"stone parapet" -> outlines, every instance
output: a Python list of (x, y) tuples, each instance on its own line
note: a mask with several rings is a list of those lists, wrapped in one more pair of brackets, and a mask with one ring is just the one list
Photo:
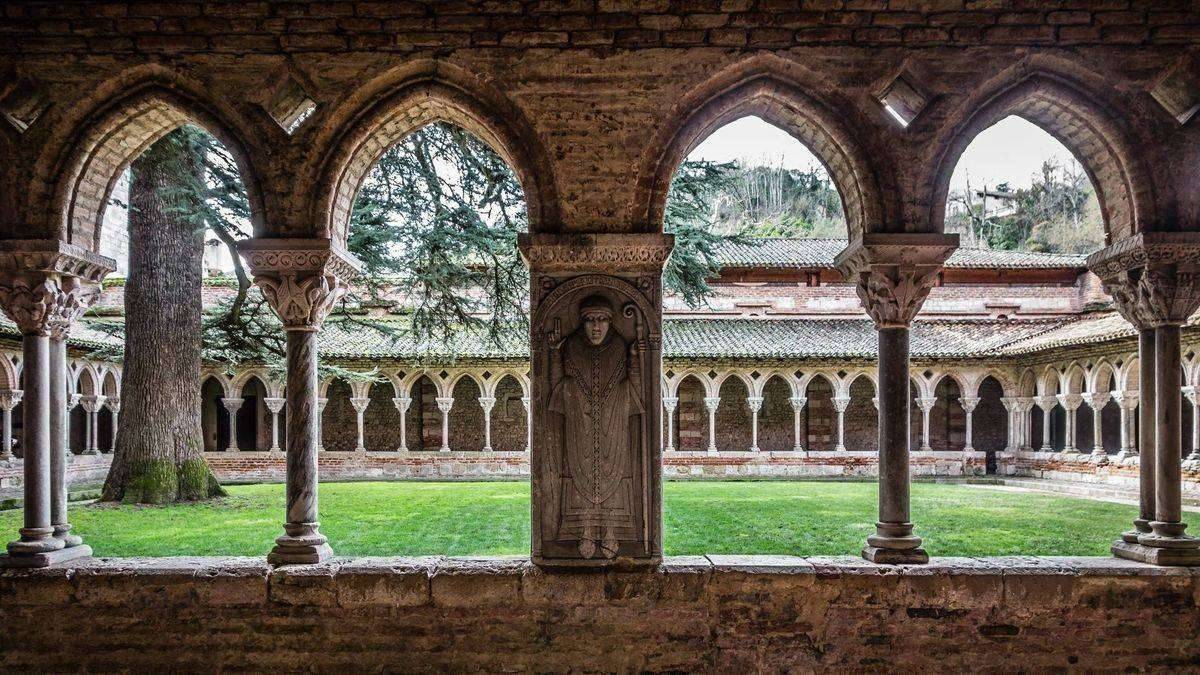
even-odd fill
[(0, 573), (0, 619), (8, 646), (0, 664), (5, 671), (292, 671), (298, 663), (313, 671), (376, 669), (415, 671), (539, 670), (736, 672), (753, 671), (968, 671), (1018, 658), (1028, 670), (1188, 670), (1200, 657), (1199, 572), (1183, 568), (1159, 568), (1108, 558), (1001, 557), (993, 558), (933, 558), (928, 565), (885, 567), (851, 557), (816, 557), (712, 555), (671, 557), (652, 569), (563, 573), (541, 570), (524, 558), (337, 558), (312, 566), (271, 567), (258, 558), (94, 559), (74, 566)]

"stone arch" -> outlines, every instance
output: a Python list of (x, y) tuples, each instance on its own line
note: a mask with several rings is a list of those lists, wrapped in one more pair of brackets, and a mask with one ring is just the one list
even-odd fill
[[(962, 120), (948, 129), (933, 164), (931, 206), (929, 220), (937, 231), (943, 231), (946, 204), (951, 176), (963, 153), (978, 134), (1008, 116), (1018, 116), (1036, 125), (1054, 137), (1079, 160), (1096, 191), (1104, 221), (1106, 244), (1154, 227), (1157, 218), (1153, 182), (1128, 135), (1105, 105), (1079, 85), (1057, 73), (1039, 71), (1014, 79), (1006, 72), (1002, 83), (968, 99), (958, 111), (948, 111), (948, 116)], [(1024, 67), (1012, 72), (1025, 73)]]
[(244, 450), (264, 451), (270, 449), (270, 414), (265, 405), (264, 399), (269, 395), (264, 373), (260, 371), (251, 371), (239, 377), (235, 382), (237, 395), (244, 400), (236, 415), (236, 431), (237, 447)]
[(542, 143), (522, 111), (508, 97), (458, 67), (424, 59), (377, 77), (346, 98), (330, 115), (325, 126), (335, 137), (318, 139), (318, 147), (330, 147), (315, 170), (316, 186), (310, 211), (319, 231), (314, 234), (345, 243), (353, 201), (364, 178), (384, 152), (409, 134), (433, 122), (445, 121), (463, 128), (493, 148), (513, 169), (525, 194), (530, 231), (548, 231), (558, 229), (557, 196), (551, 163)]
[(875, 403), (877, 389), (874, 377), (868, 372), (860, 372), (848, 376), (845, 380), (845, 395), (850, 399), (845, 414), (845, 444), (848, 450), (878, 452), (878, 410)]
[(120, 382), (114, 370), (107, 368), (102, 378), (101, 391), (104, 396), (112, 398), (120, 396)]
[(480, 451), (484, 446), (484, 421), (479, 399), (483, 391), (481, 382), (473, 373), (462, 373), (450, 380), (447, 387), (454, 399), (453, 405), (449, 414), (449, 441), (452, 449), (458, 451)]
[(492, 388), (489, 394), (496, 399), (492, 413), (492, 447), (498, 451), (523, 451), (527, 442), (527, 430), (528, 412), (520, 399), (529, 396), (527, 385), (520, 373), (510, 370), (504, 370), (496, 374), (492, 381)]
[(797, 378), (792, 374), (786, 371), (779, 369), (772, 369), (762, 373), (756, 382), (757, 389), (753, 390), (755, 395), (762, 396), (768, 384), (773, 378), (781, 381), (787, 386), (790, 397), (796, 397), (804, 395), (798, 387), (799, 383)]
[(1118, 373), (1117, 386), (1120, 391), (1137, 391), (1140, 386), (1140, 359), (1136, 356), (1127, 356), (1125, 360), (1125, 365), (1117, 371)]
[(751, 415), (747, 400), (752, 391), (752, 381), (744, 374), (733, 370), (717, 378), (716, 387), (720, 399), (715, 418), (716, 443), (719, 450), (745, 451), (751, 447)]
[(676, 376), (673, 388), (673, 396), (678, 397), (677, 409), (674, 418), (676, 440), (678, 449), (682, 451), (702, 451), (707, 448), (708, 416), (704, 398), (710, 396), (711, 384), (705, 374), (693, 371), (688, 371)]
[(1118, 382), (1116, 369), (1113, 366), (1107, 359), (1100, 359), (1093, 367), (1091, 371), (1088, 375), (1087, 390), (1091, 392), (1100, 393), (1105, 393), (1114, 390)]
[(883, 187), (871, 158), (857, 139), (868, 137), (870, 133), (854, 128), (844, 111), (851, 109), (849, 102), (833, 107), (810, 93), (816, 88), (790, 79), (781, 72), (789, 64), (779, 59), (754, 58), (723, 71), (682, 97), (661, 130), (648, 145), (639, 164), (637, 185), (629, 219), (635, 226), (648, 231), (661, 231), (667, 196), (675, 171), (687, 155), (715, 130), (739, 118), (757, 116), (788, 133), (808, 148), (825, 166), (840, 195), (847, 222), (848, 235), (851, 240), (892, 220), (884, 194), (898, 194)]
[(973, 445), (977, 450), (988, 454), (987, 462), (989, 469), (994, 467), (994, 454), (1003, 451), (1007, 445), (1009, 416), (1001, 401), (1001, 397), (1007, 395), (1002, 381), (990, 374), (980, 380), (977, 395), (980, 399), (973, 414)]
[(804, 425), (805, 447), (811, 450), (833, 450), (837, 443), (837, 414), (833, 404), (833, 398), (840, 395), (840, 381), (837, 376), (830, 373), (818, 371), (805, 378), (803, 386), (807, 401), (804, 411)]
[(407, 389), (411, 402), (407, 415), (408, 422), (406, 426), (407, 446), (410, 450), (429, 451), (439, 450), (442, 444), (441, 421), (441, 413), (436, 404), (436, 398), (442, 396), (439, 382), (435, 379), (434, 375), (423, 371), (416, 371), (407, 378)]
[(89, 363), (85, 362), (79, 369), (76, 375), (77, 384), (76, 389), (77, 393), (84, 396), (95, 396), (101, 394), (101, 378), (95, 368)]
[(1087, 373), (1083, 367), (1078, 363), (1073, 363), (1060, 374), (1060, 392), (1068, 394), (1081, 394), (1085, 389), (1087, 382)]
[(234, 157), (249, 200), (250, 220), (256, 235), (268, 232), (260, 170), (255, 163), (251, 140), (257, 132), (229, 105), (211, 98), (205, 88), (161, 67), (144, 67), (125, 73), (97, 88), (98, 94), (76, 108), (70, 116), (79, 127), (67, 132), (57, 154), (47, 154), (38, 160), (35, 176), (51, 176), (44, 191), (35, 183), (29, 209), (34, 212), (39, 203), (48, 205), (44, 232), (49, 235), (98, 252), (107, 200), (124, 169), (162, 136), (186, 124), (195, 123), (216, 137)]
[(669, 387), (663, 391), (668, 391), (670, 396), (678, 396), (680, 387), (687, 378), (693, 378), (701, 387), (704, 396), (715, 396), (717, 389), (714, 379), (709, 377), (707, 373), (694, 369), (689, 369), (684, 371), (677, 373), (668, 380)]
[(872, 394), (872, 398), (876, 396), (878, 390), (877, 381), (875, 373), (868, 371), (861, 371), (856, 373), (852, 373), (845, 378), (844, 384), (847, 395), (850, 395), (850, 391), (860, 379), (865, 379), (871, 388)]
[(523, 397), (530, 397), (528, 376), (524, 373), (512, 368), (504, 368), (494, 372), (492, 376), (487, 382), (484, 390), (486, 395), (491, 396), (495, 396), (505, 378), (509, 378), (517, 384)]
[(795, 412), (790, 399), (797, 396), (794, 380), (787, 372), (772, 371), (763, 375), (760, 379), (758, 392), (754, 395), (761, 396), (763, 400), (759, 416), (759, 446), (762, 451), (778, 452), (791, 451), (795, 448), (794, 427)]
[(13, 390), (20, 389), (20, 383), (19, 376), (13, 363), (7, 358), (0, 358), (0, 390)]
[(204, 373), (201, 379), (201, 424), (205, 452), (213, 452), (225, 449), (228, 431), (228, 419), (220, 399), (228, 396), (228, 384), (221, 375), (213, 373)]

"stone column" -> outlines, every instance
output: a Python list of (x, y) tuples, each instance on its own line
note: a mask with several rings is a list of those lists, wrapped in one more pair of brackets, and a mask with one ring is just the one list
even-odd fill
[(411, 397), (396, 397), (391, 400), (399, 413), (400, 419), (400, 445), (397, 451), (403, 453), (408, 451), (407, 445), (406, 426), (406, 422), (407, 412), (411, 404)]
[(1052, 411), (1058, 402), (1056, 396), (1039, 396), (1034, 399), (1035, 404), (1043, 411), (1043, 443), (1041, 449), (1044, 452), (1053, 452), (1052, 435)]
[(1120, 391), (1113, 394), (1120, 410), (1121, 447), (1116, 457), (1116, 461), (1120, 461), (1136, 453), (1134, 438), (1135, 434), (1133, 411), (1137, 408), (1139, 400), (1139, 391)]
[(844, 397), (833, 397), (831, 401), (837, 414), (837, 442), (835, 447), (835, 451), (844, 453), (847, 449), (844, 443), (844, 414), (851, 400), (848, 396)]
[(674, 442), (674, 415), (679, 401), (678, 397), (663, 397), (662, 401), (666, 415), (665, 450), (671, 452), (676, 450)]
[(365, 412), (370, 402), (369, 397), (353, 397), (349, 400), (356, 414), (356, 443), (355, 452), (366, 452), (364, 440), (364, 418)]
[(708, 432), (709, 442), (707, 452), (712, 455), (718, 454), (718, 449), (715, 440), (715, 416), (720, 403), (720, 396), (715, 397), (705, 397), (704, 401), (708, 414)]
[(926, 452), (932, 451), (930, 440), (930, 414), (937, 401), (936, 397), (920, 397), (914, 400), (922, 413), (922, 432), (920, 450)]
[(1083, 402), (1083, 396), (1080, 394), (1058, 394), (1057, 399), (1065, 412), (1065, 435), (1063, 453), (1077, 452), (1076, 412)]
[(325, 450), (323, 443), (323, 415), (328, 403), (328, 398), (320, 397), (317, 401), (316, 430), (316, 443), (318, 452), (324, 452)]
[(789, 400), (793, 408), (794, 414), (794, 452), (801, 452), (805, 450), (804, 443), (806, 439), (803, 439), (801, 415), (807, 401), (806, 397), (791, 397)]
[(521, 398), (522, 403), (526, 411), (527, 419), (527, 434), (525, 452), (530, 454), (532, 446), (533, 412), (530, 397), (526, 396)]
[(121, 400), (117, 397), (110, 396), (106, 398), (105, 404), (109, 409), (112, 415), (112, 425), (109, 453), (115, 452), (117, 435), (119, 427), (119, 416), (121, 408)]
[(1093, 426), (1094, 446), (1092, 450), (1093, 457), (1099, 458), (1107, 455), (1103, 444), (1102, 427), (1102, 410), (1108, 403), (1111, 397), (1110, 392), (1090, 392), (1084, 396), (1087, 403), (1093, 414)]
[[(531, 386), (535, 451), (531, 459), (532, 517), (532, 559), (539, 565), (595, 567), (657, 565), (662, 558), (662, 461), (661, 428), (662, 270), (673, 246), (673, 236), (660, 234), (522, 234), (519, 245), (531, 271)], [(600, 403), (576, 377), (612, 377), (613, 388), (602, 415), (594, 417), (585, 410)], [(571, 481), (562, 480), (564, 466), (590, 467), (582, 477), (576, 468)], [(586, 504), (568, 512), (561, 505)], [(620, 474), (605, 467), (625, 467)]]
[(1200, 461), (1200, 406), (1197, 405), (1197, 394), (1196, 387), (1192, 386), (1183, 387), (1183, 392), (1190, 402), (1192, 410), (1192, 449), (1185, 461)]
[(747, 403), (752, 415), (752, 441), (750, 450), (753, 452), (760, 452), (758, 441), (758, 418), (763, 402), (763, 397), (747, 397)]
[(1017, 399), (1011, 397), (1001, 397), (1000, 401), (1007, 413), (1007, 424), (1006, 445), (1003, 452), (1014, 452), (1017, 447), (1017, 438), (1018, 434), (1016, 420)]
[[(71, 452), (70, 443), (71, 433), (70, 418), (70, 414), (76, 407), (81, 407), (82, 395), (75, 393), (68, 394), (67, 413), (66, 417), (67, 421), (67, 432), (66, 436), (67, 440), (68, 451)], [(85, 448), (81, 450), (78, 454), (82, 455), (86, 449), (88, 438), (86, 432), (83, 440)]]
[(0, 392), (0, 407), (3, 411), (3, 431), (0, 450), (0, 461), (11, 461), (14, 457), (12, 453), (13, 440), (12, 433), (12, 412), (16, 405), (20, 403), (23, 394), (23, 390), (5, 390)]
[[(1088, 267), (1100, 277), (1122, 315), (1139, 330), (1140, 392), (1140, 516), (1135, 522), (1135, 530), (1124, 534), (1111, 550), (1116, 555), (1161, 565), (1200, 565), (1200, 540), (1186, 535), (1181, 506), (1181, 364), (1180, 327), (1200, 305), (1200, 232), (1143, 232), (1121, 240), (1088, 257)], [(1147, 524), (1148, 510), (1154, 518)]]
[(228, 418), (229, 436), (226, 452), (239, 452), (237, 440), (237, 415), (238, 411), (243, 404), (243, 399), (240, 397), (229, 397), (220, 399), (227, 412)]
[(357, 274), (357, 262), (350, 256), (325, 239), (251, 239), (239, 243), (239, 251), (246, 260), (264, 297), (281, 320), (287, 337), (286, 420), (287, 469), (285, 534), (277, 538), (267, 562), (274, 564), (319, 563), (333, 555), (325, 536), (319, 532), (318, 507), (318, 365), (317, 334), (327, 315), (347, 290), (347, 282)]
[(96, 455), (100, 454), (98, 449), (93, 442), (94, 412), (99, 409), (99, 404), (96, 396), (90, 395), (85, 395), (80, 398), (80, 404), (85, 412), (84, 423), (84, 449), (81, 455)]
[(283, 410), (286, 400), (285, 398), (266, 397), (263, 401), (271, 414), (271, 445), (269, 449), (270, 452), (276, 452), (280, 451), (279, 441), (278, 426), (279, 415)]
[(484, 414), (484, 434), (485, 442), (482, 452), (493, 452), (491, 436), (492, 427), (491, 418), (492, 412), (496, 401), (496, 397), (479, 397), (479, 402)]
[(1021, 433), (1020, 442), (1018, 446), (1019, 450), (1032, 451), (1032, 410), (1035, 405), (1035, 397), (1023, 397), (1019, 399), (1018, 412), (1020, 419), (1020, 429)]
[(836, 263), (845, 278), (854, 282), (861, 303), (875, 323), (878, 335), (878, 366), (877, 393), (879, 413), (879, 515), (875, 534), (868, 537), (862, 556), (876, 563), (926, 563), (929, 555), (921, 548), (921, 538), (914, 535), (910, 514), (909, 437), (910, 411), (909, 326), (936, 281), (941, 265), (957, 246), (957, 235), (923, 234), (867, 234), (855, 240), (837, 257)]
[(442, 452), (451, 452), (449, 440), (449, 414), (453, 406), (454, 401), (454, 397), (437, 397), (435, 400), (441, 415), (442, 444), (440, 450)]
[(102, 278), (115, 267), (114, 261), (82, 248), (54, 240), (7, 240), (0, 242), (0, 307), (22, 333), (24, 390), (23, 421), (24, 519), (18, 540), (9, 543), (0, 565), (11, 567), (42, 567), (90, 555), (92, 550), (73, 535), (67, 518), (65, 476), (65, 415), (67, 396), (64, 341), (74, 323), (98, 297)]
[(978, 397), (960, 397), (959, 402), (965, 413), (965, 424), (964, 445), (963, 452), (974, 452), (973, 441), (973, 413), (981, 399)]

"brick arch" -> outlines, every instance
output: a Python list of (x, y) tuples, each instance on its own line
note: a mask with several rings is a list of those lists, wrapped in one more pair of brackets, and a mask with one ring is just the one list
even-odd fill
[(31, 220), (36, 223), (39, 204), (50, 204), (43, 222), (46, 234), (98, 251), (107, 199), (124, 169), (151, 145), (169, 132), (189, 123), (202, 127), (220, 141), (235, 159), (248, 197), (251, 223), (256, 235), (266, 232), (266, 218), (259, 170), (255, 166), (249, 140), (258, 134), (229, 106), (209, 99), (201, 88), (173, 77), (165, 80), (154, 70), (149, 78), (131, 82), (125, 76), (117, 93), (86, 106), (79, 114), (80, 125), (68, 132), (60, 152), (43, 156), (34, 172), (39, 176), (52, 176), (48, 195), (34, 194), (29, 204)]
[[(675, 108), (678, 112), (648, 146), (641, 162), (630, 219), (636, 227), (649, 231), (661, 230), (667, 197), (674, 172), (690, 152), (717, 129), (742, 117), (757, 116), (785, 131), (804, 145), (823, 163), (840, 195), (850, 239), (878, 229), (889, 220), (884, 194), (896, 194), (895, 190), (882, 190), (876, 168), (858, 139), (867, 133), (847, 125), (847, 115), (841, 114), (808, 93), (803, 85), (789, 81), (775, 72), (762, 72), (757, 64), (751, 74), (731, 82), (728, 73), (722, 73), (683, 98)], [(739, 65), (737, 72), (745, 72), (746, 68)]]
[(446, 64), (431, 64), (424, 70), (399, 81), (394, 74), (375, 79), (333, 113), (325, 124), (335, 130), (328, 140), (329, 151), (318, 155), (324, 158), (316, 169), (316, 189), (311, 206), (312, 220), (320, 230), (315, 234), (344, 242), (347, 236), (352, 205), (363, 179), (385, 151), (409, 134), (439, 120), (455, 124), (474, 135), (495, 150), (514, 171), (524, 191), (530, 231), (544, 231), (558, 228), (557, 200), (551, 165), (540, 140), (522, 112), (508, 98)]
[(959, 113), (949, 112), (948, 117), (962, 121), (948, 130), (933, 166), (931, 209), (928, 218), (938, 232), (943, 230), (949, 182), (962, 154), (978, 134), (1008, 116), (1018, 116), (1036, 125), (1051, 135), (1072, 153), (1083, 167), (1096, 192), (1104, 222), (1106, 244), (1154, 227), (1156, 216), (1153, 182), (1127, 134), (1104, 105), (1082, 88), (1055, 74), (1036, 73), (980, 94), (966, 102)]

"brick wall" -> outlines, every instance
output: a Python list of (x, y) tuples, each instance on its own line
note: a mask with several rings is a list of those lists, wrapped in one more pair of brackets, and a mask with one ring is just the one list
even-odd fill
[(459, 672), (472, 671), (723, 672), (972, 671), (1017, 660), (1027, 671), (1187, 671), (1200, 661), (1200, 577), (1186, 568), (1154, 568), (1106, 558), (1037, 558), (935, 559), (927, 566), (883, 568), (851, 557), (698, 556), (671, 558), (655, 570), (564, 573), (538, 570), (522, 559), (341, 558), (322, 565), (270, 568), (259, 558), (184, 558), (152, 560), (93, 560), (74, 567), (0, 573), (0, 620), (8, 646), (0, 656), (4, 671), (292, 671), (298, 667), (320, 671), (378, 670)]

